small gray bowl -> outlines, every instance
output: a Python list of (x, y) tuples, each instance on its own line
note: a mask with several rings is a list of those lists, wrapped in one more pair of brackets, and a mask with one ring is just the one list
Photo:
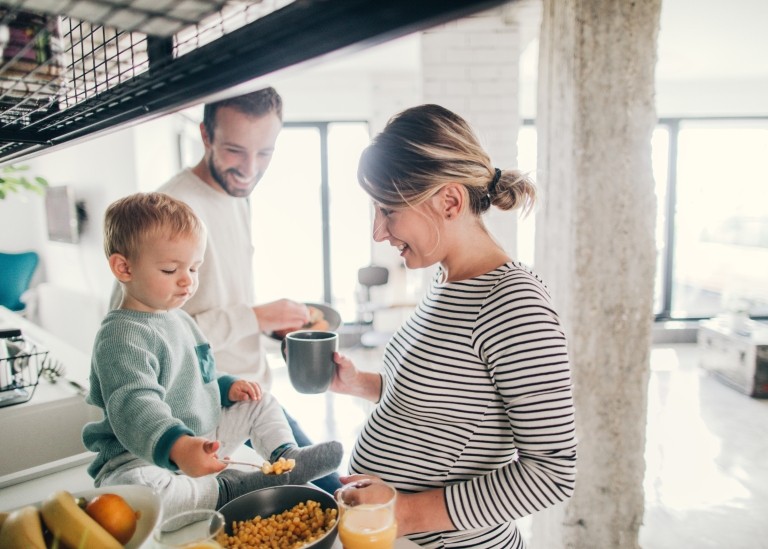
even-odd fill
[[(243, 495), (229, 502), (220, 508), (219, 512), (224, 515), (226, 524), (226, 531), (228, 535), (232, 535), (232, 522), (252, 520), (257, 515), (265, 518), (290, 509), (300, 503), (310, 500), (317, 501), (324, 510), (328, 508), (336, 509), (338, 514), (338, 505), (334, 498), (326, 492), (317, 488), (305, 485), (285, 485), (257, 490)], [(321, 538), (302, 547), (316, 549), (331, 549), (337, 537), (338, 519), (336, 524)]]

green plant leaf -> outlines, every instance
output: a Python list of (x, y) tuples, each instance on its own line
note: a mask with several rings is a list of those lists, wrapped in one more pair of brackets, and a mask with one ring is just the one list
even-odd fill
[(5, 199), (9, 194), (25, 190), (31, 191), (41, 195), (49, 185), (46, 179), (39, 176), (35, 176), (33, 182), (23, 175), (19, 176), (14, 174), (30, 170), (28, 166), (10, 165), (0, 167), (0, 173), (6, 174), (0, 178), (0, 200)]

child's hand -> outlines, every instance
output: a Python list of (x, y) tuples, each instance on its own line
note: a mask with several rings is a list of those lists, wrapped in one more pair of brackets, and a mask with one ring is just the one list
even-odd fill
[(191, 477), (199, 477), (214, 473), (217, 473), (226, 468), (227, 464), (221, 462), (217, 456), (217, 452), (220, 446), (219, 441), (211, 441), (201, 437), (181, 436), (174, 444), (171, 449), (170, 458), (179, 468), (182, 472)]
[(228, 395), (229, 400), (234, 402), (251, 400), (258, 401), (261, 399), (262, 393), (260, 385), (255, 382), (240, 379), (231, 384)]

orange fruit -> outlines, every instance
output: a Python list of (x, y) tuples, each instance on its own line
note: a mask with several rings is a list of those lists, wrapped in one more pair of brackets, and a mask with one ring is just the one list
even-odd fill
[(85, 508), (86, 513), (98, 523), (120, 543), (124, 545), (130, 540), (136, 529), (139, 513), (133, 510), (127, 502), (121, 496), (111, 493), (107, 493), (96, 496), (88, 503)]

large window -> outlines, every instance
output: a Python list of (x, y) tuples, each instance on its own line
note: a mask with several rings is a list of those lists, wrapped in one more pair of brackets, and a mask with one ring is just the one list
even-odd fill
[[(694, 319), (710, 317), (730, 308), (748, 309), (753, 317), (768, 316), (768, 203), (763, 197), (768, 175), (768, 118), (744, 119), (662, 119), (653, 135), (653, 166), (657, 198), (657, 264), (654, 310), (658, 319)], [(284, 297), (305, 301), (329, 301), (341, 311), (344, 320), (354, 320), (357, 297), (356, 269), (371, 262), (370, 201), (356, 184), (357, 160), (369, 140), (367, 123), (335, 123), (289, 124), (281, 133), (272, 165), (253, 196), (257, 299), (261, 302)], [(528, 172), (536, 169), (536, 128), (528, 123), (522, 127), (518, 140), (519, 166)], [(518, 258), (527, 263), (533, 264), (534, 216), (521, 220), (518, 233)]]
[(652, 165), (657, 203), (657, 212), (655, 237), (657, 253), (654, 298), (654, 313), (658, 315), (661, 311), (669, 309), (669, 294), (668, 290), (670, 283), (668, 253), (672, 239), (671, 227), (668, 221), (669, 196), (668, 192), (669, 186), (670, 134), (668, 126), (658, 126), (652, 136)]
[[(658, 208), (656, 229), (657, 263), (654, 308), (657, 319), (697, 319), (711, 317), (727, 310), (747, 310), (752, 317), (768, 317), (768, 202), (764, 197), (768, 176), (768, 117), (741, 119), (662, 119), (652, 137), (653, 165)], [(520, 167), (526, 169), (531, 163), (530, 155), (535, 156), (536, 133), (534, 126), (524, 125), (519, 135)], [(529, 232), (521, 232), (520, 252), (526, 254), (533, 238)]]
[(362, 122), (287, 124), (280, 134), (270, 168), (251, 196), (255, 253), (255, 281), (257, 302), (265, 302), (284, 297), (307, 302), (331, 302), (340, 312), (344, 321), (354, 320), (356, 304), (356, 283), (357, 269), (369, 263), (371, 258), (370, 201), (356, 183), (357, 162), (363, 149), (370, 141), (367, 124)]
[(676, 173), (672, 181), (674, 188), (674, 232), (669, 309), (659, 312), (671, 318), (694, 318), (709, 317), (727, 309), (745, 309), (753, 316), (768, 316), (768, 206), (765, 190), (768, 179), (768, 119), (733, 120), (735, 119), (669, 121), (676, 138)]

